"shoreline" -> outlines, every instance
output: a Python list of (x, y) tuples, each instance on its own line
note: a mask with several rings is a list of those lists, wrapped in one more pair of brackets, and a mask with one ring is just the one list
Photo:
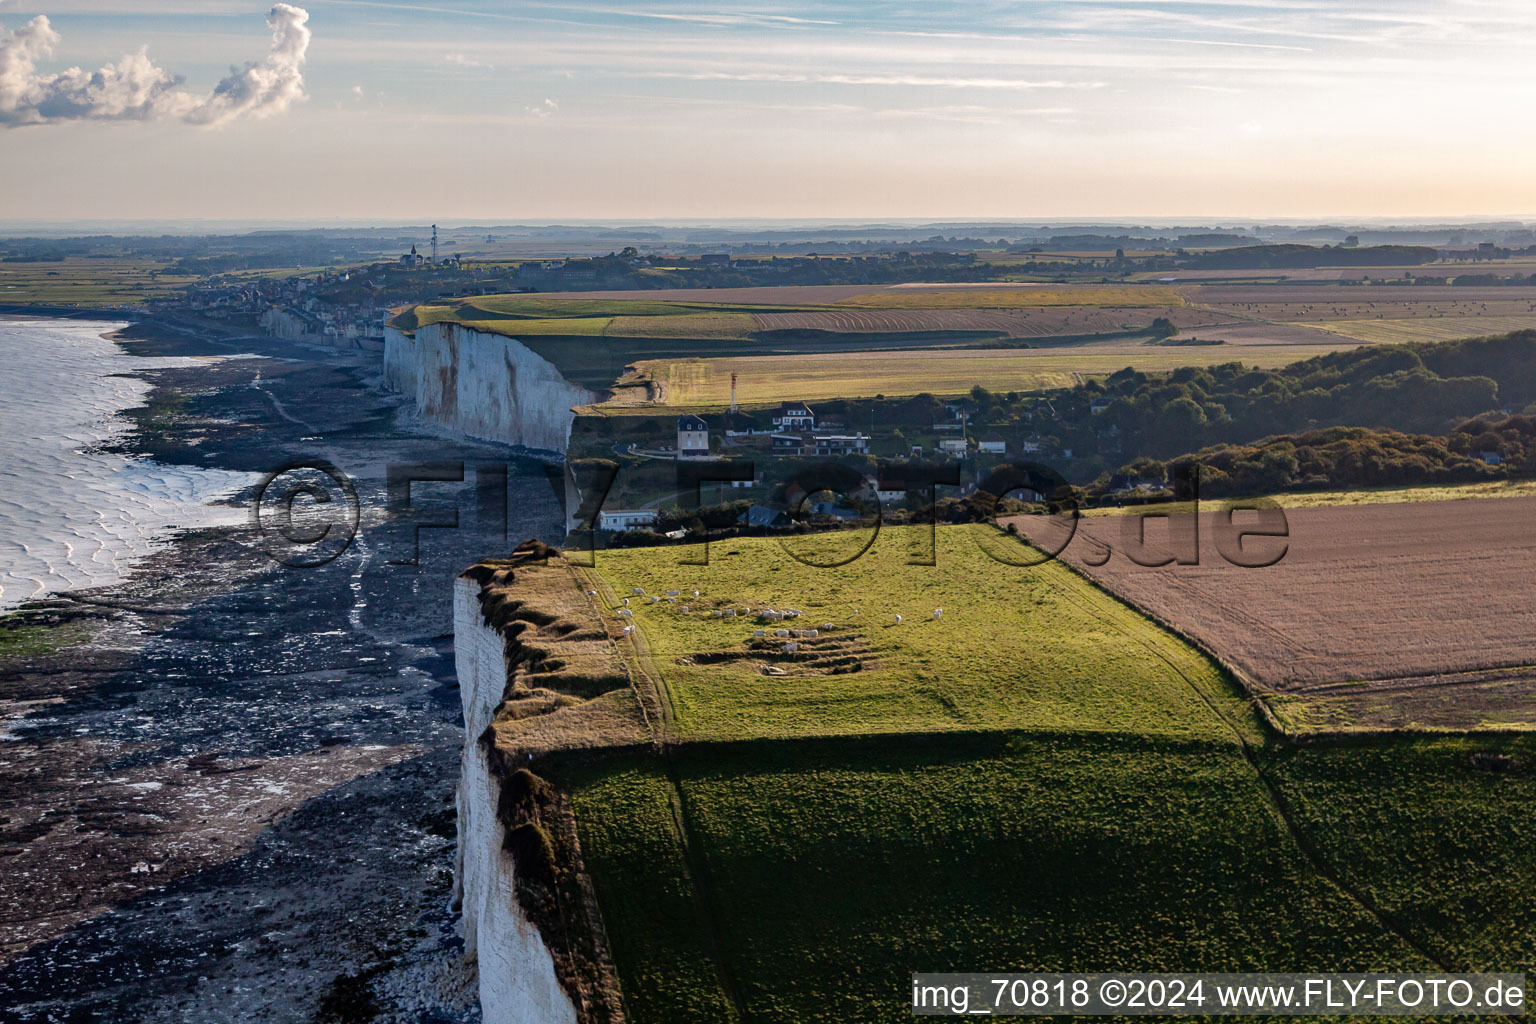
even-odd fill
[(364, 524), (352, 549), (314, 570), (289, 570), (271, 561), (247, 524), (176, 530), (114, 585), (48, 595), (0, 618), (0, 847), (12, 869), (0, 882), (13, 919), (0, 925), (0, 1013), (19, 1021), (93, 1014), (146, 1021), (311, 1020), (324, 999), (367, 997), (395, 1020), (475, 1021), (474, 993), (448, 906), (454, 843), (453, 801), (462, 731), (451, 649), (451, 579), (469, 560), (466, 538), (424, 530), (419, 567), (391, 567), (383, 467), (453, 457), (507, 463), (519, 492), (509, 505), (521, 522), (559, 521), (542, 469), (500, 446), (446, 443), (400, 426), (398, 401), (373, 385), (365, 363), (218, 325), (204, 334), (191, 322), (130, 322), (109, 339), (134, 355), (201, 357), (195, 365), (137, 371), (151, 385), (111, 447), (118, 454), (172, 465), (266, 472), (285, 457), (326, 458), (356, 476)]

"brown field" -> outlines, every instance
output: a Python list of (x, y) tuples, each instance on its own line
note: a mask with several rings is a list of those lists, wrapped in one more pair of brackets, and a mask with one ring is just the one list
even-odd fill
[(1536, 288), (1518, 287), (1479, 288), (1382, 286), (1343, 288), (1332, 286), (1234, 286), (1200, 285), (1181, 289), (1190, 302), (1206, 309), (1266, 321), (1297, 322), (1377, 319), (1401, 320), (1422, 318), (1527, 316), (1536, 314)]
[[(1302, 732), (1374, 729), (1536, 728), (1536, 607), (1530, 582), (1536, 575), (1535, 498), (1498, 499), (1286, 509), (1290, 538), (1284, 558), (1269, 568), (1241, 568), (1227, 563), (1216, 550), (1213, 513), (1201, 513), (1200, 565), (1144, 568), (1128, 558), (1139, 516), (1084, 518), (1062, 557), (1105, 587), (1201, 644), (1232, 668), (1287, 728)], [(1148, 552), (1166, 553), (1172, 520), (1147, 520)], [(1023, 517), (1020, 528), (1051, 541), (1039, 519)], [(1274, 551), (1275, 540), (1248, 540), (1257, 551)]]
[(1059, 306), (1108, 307), (1146, 306), (1179, 306), (1185, 303), (1184, 297), (1171, 288), (1140, 285), (994, 285), (988, 288), (961, 288), (909, 285), (875, 290), (838, 301), (838, 305), (880, 309), (1000, 308), (1007, 309)]
[(1233, 323), (1232, 317), (1219, 313), (1182, 307), (1114, 307), (1053, 306), (1027, 309), (859, 309), (756, 314), (763, 330), (816, 330), (853, 333), (879, 333), (917, 331), (990, 331), (1006, 337), (1036, 337), (1093, 334), (1145, 328), (1157, 317), (1167, 317), (1183, 330)]

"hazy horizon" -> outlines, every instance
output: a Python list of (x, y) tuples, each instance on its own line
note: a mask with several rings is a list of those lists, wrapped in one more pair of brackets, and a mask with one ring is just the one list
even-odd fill
[(1531, 218), (1527, 180), (1536, 145), (1515, 119), (1534, 89), (1526, 69), (1536, 10), (1515, 0), (1044, 0), (879, 5), (762, 0), (713, 7), (647, 1), (624, 9), (575, 0), (505, 6), (488, 0), (311, 0), (295, 5), (226, 0), (9, 0), (0, 3), (1, 221), (496, 222), (746, 220), (901, 220), (1435, 222)]

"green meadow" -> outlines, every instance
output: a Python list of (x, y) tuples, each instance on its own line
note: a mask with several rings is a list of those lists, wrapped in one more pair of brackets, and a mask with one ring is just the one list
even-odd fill
[[(940, 527), (930, 551), (925, 527), (884, 530), (862, 557), (826, 569), (869, 539), (855, 532), (798, 539), (798, 561), (773, 537), (713, 543), (705, 566), (698, 547), (599, 552), (593, 580), (609, 613), (628, 595), (641, 638), (630, 655), (637, 671), (660, 682), (673, 711), (661, 751), (551, 761), (544, 770), (568, 792), (631, 1022), (877, 1022), (906, 1020), (912, 971), (1293, 971), (1536, 970), (1536, 741), (1405, 737), (1290, 746), (1266, 731), (1226, 678), (1198, 652), (1062, 567), (1000, 564), (1024, 548), (988, 527)], [(725, 607), (799, 607), (805, 627), (828, 621), (863, 653), (864, 669), (840, 674), (770, 675), (771, 658), (699, 657), (751, 647), (756, 623), (710, 616)], [(676, 590), (692, 610), (643, 603), (631, 589)]]

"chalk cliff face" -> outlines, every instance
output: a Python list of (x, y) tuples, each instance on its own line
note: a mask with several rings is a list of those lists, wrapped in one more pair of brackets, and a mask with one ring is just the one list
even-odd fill
[(481, 1007), (485, 1024), (577, 1024), (577, 1010), (557, 979), (553, 956), (518, 903), (513, 860), (504, 849), (504, 827), (497, 815), (501, 789), (480, 739), (491, 722), (508, 686), (503, 637), (483, 620), (478, 582), (461, 577), (454, 583), (455, 653), (465, 724), (458, 803), (458, 843), (455, 891), (462, 908), (466, 954), (478, 960)]
[(473, 437), (564, 453), (574, 418), (572, 407), (599, 401), (601, 394), (567, 381), (555, 366), (514, 339), (443, 322), (418, 328), (413, 335), (386, 327), (384, 375), (386, 387), (413, 398), (419, 415)]

